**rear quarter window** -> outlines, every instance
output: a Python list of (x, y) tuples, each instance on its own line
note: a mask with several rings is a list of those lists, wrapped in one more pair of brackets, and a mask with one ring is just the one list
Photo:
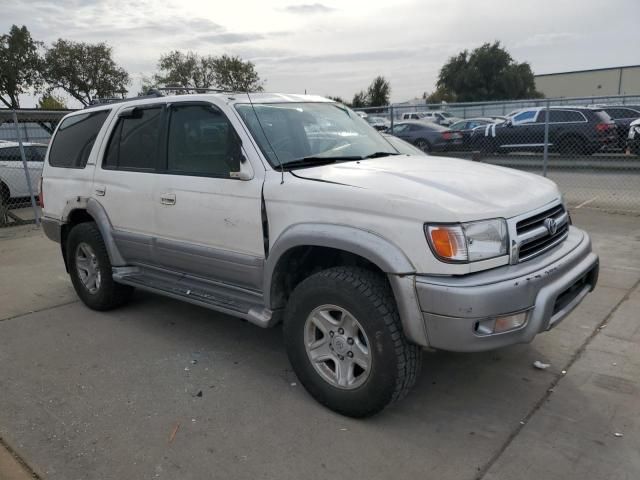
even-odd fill
[(110, 112), (110, 110), (101, 110), (72, 116), (63, 120), (59, 127), (57, 132), (52, 141), (49, 156), (49, 164), (54, 167), (73, 168), (83, 168), (85, 167), (97, 136), (101, 128)]

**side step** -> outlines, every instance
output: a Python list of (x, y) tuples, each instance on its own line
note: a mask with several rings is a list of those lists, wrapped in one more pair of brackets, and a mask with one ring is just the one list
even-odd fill
[(273, 326), (277, 321), (270, 310), (264, 307), (261, 293), (241, 288), (156, 268), (137, 266), (135, 267), (113, 267), (113, 274), (114, 281), (154, 293), (180, 300), (244, 319), (258, 326), (265, 328)]

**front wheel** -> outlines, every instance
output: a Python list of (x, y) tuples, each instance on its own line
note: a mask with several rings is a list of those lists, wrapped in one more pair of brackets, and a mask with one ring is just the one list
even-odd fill
[(105, 245), (99, 230), (93, 221), (76, 225), (70, 232), (66, 244), (67, 260), (71, 279), (76, 292), (85, 305), (92, 309), (101, 311), (115, 308), (127, 302), (133, 291), (133, 287), (115, 283), (112, 277), (112, 268)]
[(405, 396), (418, 378), (421, 361), (421, 348), (407, 341), (403, 333), (392, 292), (383, 276), (361, 268), (351, 267), (335, 267), (314, 274), (299, 284), (290, 297), (284, 322), (284, 334), (288, 356), (295, 372), (303, 385), (318, 402), (339, 413), (353, 417), (364, 417), (372, 415)]

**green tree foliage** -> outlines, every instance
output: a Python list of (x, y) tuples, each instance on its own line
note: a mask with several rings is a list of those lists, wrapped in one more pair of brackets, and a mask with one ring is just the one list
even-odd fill
[(325, 95), (325, 97), (334, 101), (335, 102), (341, 103), (346, 105), (346, 102), (339, 96), (335, 96)]
[(372, 107), (385, 106), (389, 104), (391, 89), (389, 82), (382, 76), (377, 76), (372, 82), (367, 91), (367, 104)]
[(38, 108), (48, 110), (61, 110), (67, 108), (66, 104), (63, 98), (52, 94), (45, 94), (38, 100)]
[(367, 95), (364, 91), (360, 91), (354, 95), (350, 106), (354, 108), (363, 108), (368, 106), (368, 100)]
[(9, 33), (0, 36), (0, 101), (9, 108), (19, 108), (19, 95), (25, 93), (31, 88), (39, 86), (41, 81), (39, 74), (41, 59), (37, 49), (43, 44), (33, 40), (26, 26), (19, 27), (13, 24)]
[(48, 85), (49, 91), (59, 87), (84, 105), (88, 105), (94, 100), (100, 98), (108, 98), (126, 95), (129, 76), (127, 72), (116, 64), (112, 57), (112, 48), (105, 43), (92, 44), (59, 39), (46, 51), (43, 71), (43, 75)]
[(243, 61), (240, 57), (234, 56), (229, 56), (225, 54), (213, 60), (214, 80), (217, 88), (228, 90), (245, 92), (246, 91), (263, 91), (262, 83), (253, 63), (249, 61)]
[[(248, 61), (243, 61), (240, 57), (224, 55), (219, 57), (211, 56), (201, 56), (193, 52), (184, 53), (176, 50), (161, 56), (157, 67), (161, 71), (153, 76), (154, 85), (163, 85), (167, 87), (174, 87), (191, 88), (195, 90), (209, 88), (217, 88), (236, 91), (259, 91), (263, 90), (262, 83), (253, 63)], [(143, 86), (143, 91), (147, 90), (153, 86), (148, 83)]]
[(453, 57), (441, 68), (436, 92), (427, 97), (427, 101), (482, 101), (516, 99), (533, 98), (541, 98), (541, 94), (535, 90), (535, 83), (533, 73), (529, 64), (525, 62), (517, 63), (505, 49), (501, 47), (500, 42), (486, 43), (470, 52), (465, 50)]

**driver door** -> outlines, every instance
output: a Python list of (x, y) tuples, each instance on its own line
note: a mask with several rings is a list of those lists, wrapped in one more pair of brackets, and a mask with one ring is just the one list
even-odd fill
[(226, 115), (212, 104), (203, 102), (175, 103), (169, 107), (165, 165), (155, 182), (153, 194), (157, 264), (172, 270), (246, 288), (260, 289), (262, 282), (262, 266), (264, 258), (264, 247), (262, 231), (261, 202), (262, 178), (256, 178), (249, 163), (241, 153), (242, 149), (240, 138)]

